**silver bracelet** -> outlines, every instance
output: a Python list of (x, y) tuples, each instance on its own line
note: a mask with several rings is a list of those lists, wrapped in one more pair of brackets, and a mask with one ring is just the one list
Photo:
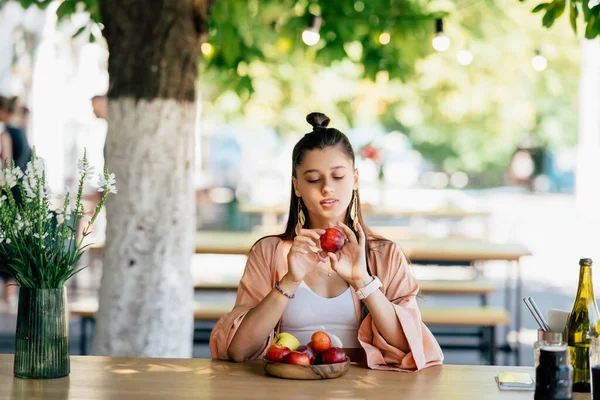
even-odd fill
[(282, 294), (290, 299), (293, 299), (295, 296), (295, 294), (291, 294), (291, 295), (282, 290), (279, 285), (279, 282), (276, 282), (275, 285), (275, 289), (276, 289)]

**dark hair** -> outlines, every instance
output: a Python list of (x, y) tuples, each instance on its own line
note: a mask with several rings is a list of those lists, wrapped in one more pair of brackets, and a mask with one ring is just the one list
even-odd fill
[(19, 99), (15, 96), (11, 98), (3, 96), (0, 95), (0, 109), (6, 110), (9, 114), (13, 114), (15, 111), (18, 100)]
[[(313, 128), (312, 132), (306, 133), (295, 146), (292, 153), (292, 173), (295, 178), (296, 170), (302, 163), (307, 152), (316, 149), (324, 149), (328, 147), (339, 146), (344, 153), (352, 160), (352, 164), (354, 167), (355, 155), (352, 146), (347, 136), (335, 128), (327, 128), (330, 120), (325, 114), (314, 112), (307, 115), (306, 120)], [(291, 188), (290, 206), (285, 230), (282, 234), (275, 236), (285, 240), (293, 240), (296, 235), (295, 230), (298, 220), (298, 213), (299, 204), (303, 209), (306, 221), (305, 224), (309, 225), (309, 216), (307, 211), (299, 198), (295, 194), (293, 182)], [(377, 234), (375, 234), (366, 226), (361, 209), (360, 196), (357, 190), (356, 198), (358, 213), (358, 219), (367, 239), (367, 253), (374, 250), (370, 242), (375, 241), (388, 241)], [(350, 217), (350, 211), (352, 203), (349, 204), (344, 222), (351, 229), (358, 238), (358, 233), (352, 227), (352, 221)], [(368, 312), (364, 303), (361, 303), (361, 320), (365, 318)], [(367, 256), (367, 272), (371, 275), (368, 258)]]

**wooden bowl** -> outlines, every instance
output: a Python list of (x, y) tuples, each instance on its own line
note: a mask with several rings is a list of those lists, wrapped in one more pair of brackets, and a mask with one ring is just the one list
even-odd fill
[(290, 364), (278, 362), (273, 362), (263, 359), (263, 368), (267, 374), (276, 377), (288, 379), (307, 380), (332, 379), (340, 377), (346, 374), (350, 366), (350, 359), (348, 356), (345, 361), (341, 363), (331, 364), (311, 365), (307, 366)]

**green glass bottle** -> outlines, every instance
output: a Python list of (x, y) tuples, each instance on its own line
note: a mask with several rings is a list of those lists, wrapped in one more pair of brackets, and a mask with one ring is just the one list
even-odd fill
[(580, 269), (578, 289), (574, 304), (567, 323), (567, 339), (570, 357), (570, 362), (573, 368), (573, 392), (590, 392), (590, 373), (589, 356), (590, 338), (600, 336), (600, 316), (594, 294), (592, 280), (592, 260), (588, 258), (584, 258), (579, 261)]

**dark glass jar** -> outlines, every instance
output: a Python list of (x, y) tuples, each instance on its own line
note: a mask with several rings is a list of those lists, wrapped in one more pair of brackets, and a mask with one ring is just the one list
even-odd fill
[(544, 346), (540, 348), (539, 364), (536, 368), (536, 377), (535, 400), (572, 400), (572, 389), (573, 369), (569, 362), (569, 351), (567, 346), (557, 345), (552, 345), (548, 346)]

